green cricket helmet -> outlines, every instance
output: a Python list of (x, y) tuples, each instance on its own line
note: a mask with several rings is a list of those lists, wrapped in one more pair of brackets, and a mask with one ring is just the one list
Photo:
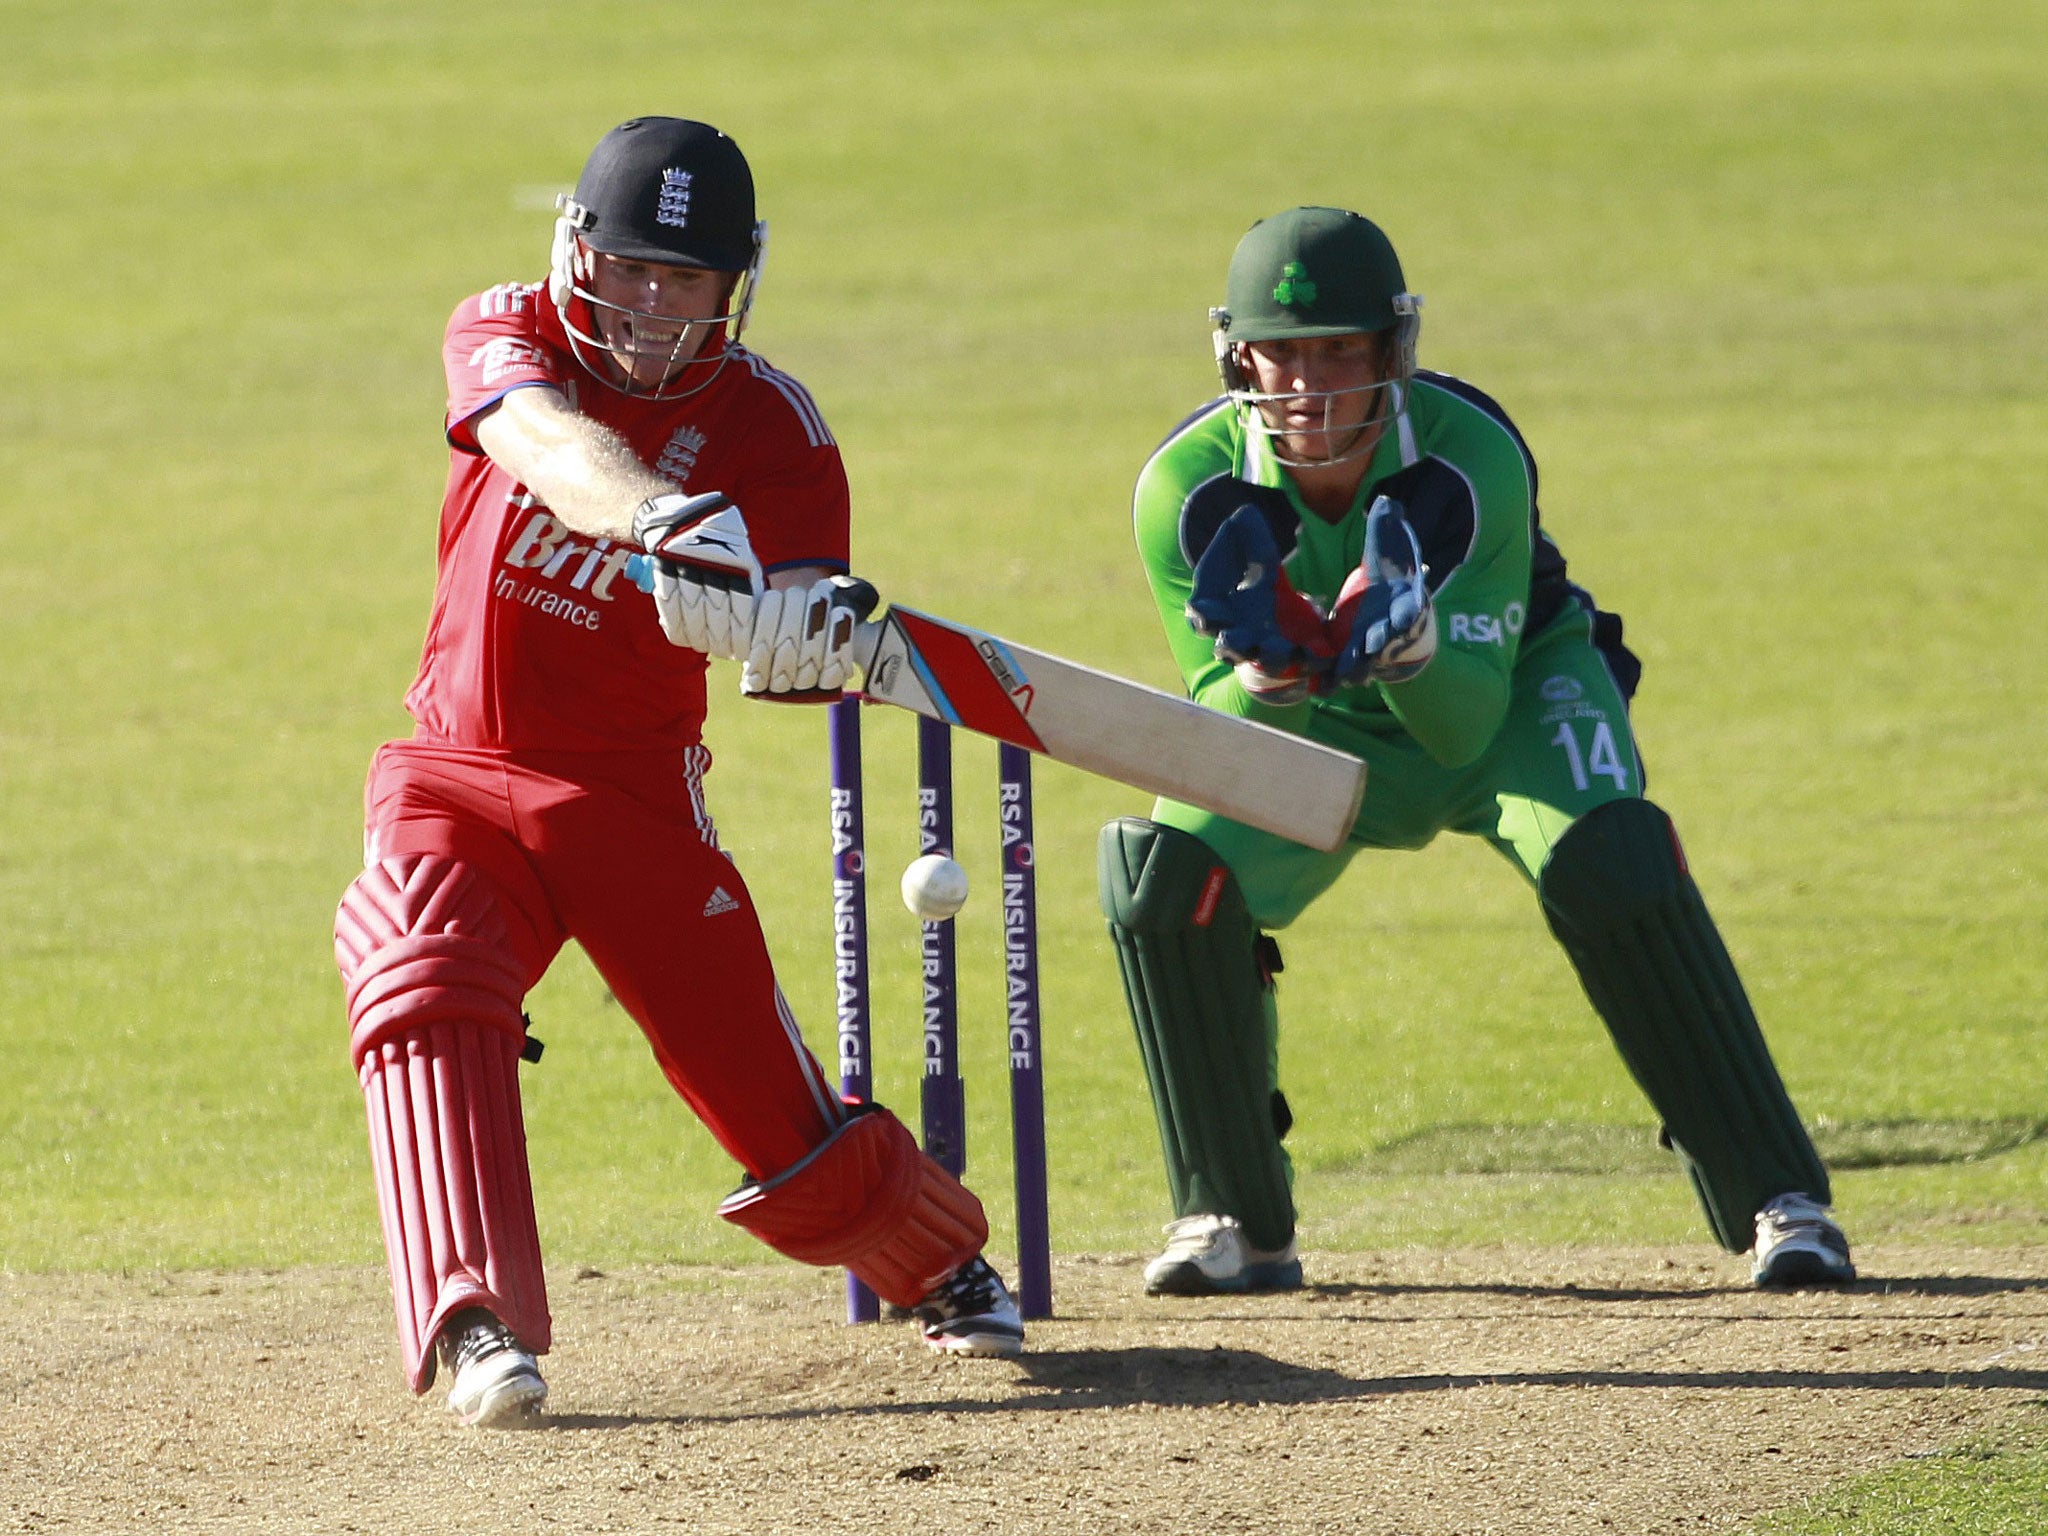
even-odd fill
[(1298, 207), (1259, 221), (1239, 240), (1229, 269), (1225, 306), (1210, 310), (1216, 357), (1226, 392), (1247, 411), (1254, 429), (1269, 439), (1282, 463), (1296, 463), (1278, 452), (1279, 433), (1256, 407), (1303, 396), (1264, 394), (1255, 389), (1241, 349), (1254, 342), (1369, 333), (1389, 335), (1387, 374), (1375, 383), (1308, 396), (1321, 401), (1328, 421), (1341, 398), (1362, 393), (1378, 393), (1382, 399), (1347, 450), (1305, 463), (1334, 463), (1364, 449), (1371, 426), (1400, 412), (1415, 368), (1422, 298), (1408, 291), (1393, 245), (1378, 226), (1354, 212), (1328, 207)]

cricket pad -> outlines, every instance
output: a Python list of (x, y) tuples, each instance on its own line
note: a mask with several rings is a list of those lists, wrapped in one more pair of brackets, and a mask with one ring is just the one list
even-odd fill
[(809, 1264), (846, 1267), (882, 1299), (904, 1308), (915, 1307), (937, 1285), (982, 1250), (989, 1234), (980, 1200), (918, 1148), (913, 1136), (892, 1113), (878, 1105), (864, 1104), (820, 1145), (787, 1170), (765, 1181), (747, 1183), (721, 1202), (718, 1213), (785, 1255)]
[(550, 1348), (551, 1326), (530, 1182), (517, 1071), (526, 1030), (520, 1004), (526, 986), (489, 883), (452, 858), (413, 855), (386, 859), (366, 870), (345, 894), (335, 921), (336, 955), (346, 988), (353, 1057), (366, 1107), (371, 1153), (405, 1373), (414, 1392), (424, 1392), (435, 1378), (437, 1334), (452, 1314), (473, 1306), (487, 1307), (534, 1354)]
[(1269, 984), (1258, 961), (1259, 936), (1234, 876), (1208, 846), (1190, 833), (1128, 816), (1105, 825), (1098, 843), (1099, 891), (1155, 1108), (1175, 1214), (1234, 1215), (1254, 1248), (1279, 1251), (1293, 1238), (1295, 1215), (1267, 1052)]
[(1543, 910), (1633, 1076), (1657, 1112), (1688, 1173), (1717, 1239), (1732, 1253), (1753, 1246), (1755, 1212), (1776, 1195), (1797, 1190), (1824, 1204), (1831, 1200), (1828, 1176), (1781, 1081), (1739, 977), (1686, 865), (1672, 822), (1661, 809), (1644, 800), (1626, 800), (1602, 805), (1573, 824), (1554, 847), (1537, 883)]

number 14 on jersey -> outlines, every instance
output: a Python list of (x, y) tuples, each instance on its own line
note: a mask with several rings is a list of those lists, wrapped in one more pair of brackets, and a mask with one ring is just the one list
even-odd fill
[(1583, 749), (1572, 721), (1562, 722), (1551, 744), (1561, 748), (1567, 759), (1575, 789), (1582, 792), (1589, 789), (1591, 776), (1610, 777), (1618, 790), (1625, 792), (1630, 788), (1628, 770), (1621, 759), (1610, 724), (1604, 720), (1593, 722), (1588, 748)]

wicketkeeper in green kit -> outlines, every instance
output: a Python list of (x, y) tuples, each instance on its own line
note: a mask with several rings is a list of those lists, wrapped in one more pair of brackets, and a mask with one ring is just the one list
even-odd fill
[(1260, 221), (1239, 242), (1213, 325), (1225, 393), (1178, 426), (1142, 469), (1133, 502), (1137, 543), (1173, 651), (1194, 700), (1338, 746), (1369, 763), (1367, 797), (1347, 845), (1324, 854), (1171, 801), (1103, 829), (1099, 886), (1158, 1117), (1176, 1219), (1144, 1278), (1154, 1295), (1299, 1287), (1286, 1102), (1279, 1090), (1274, 939), (1365, 849), (1420, 849), (1445, 830), (1484, 837), (1533, 884), (1542, 910), (1694, 1186), (1714, 1235), (1729, 1252), (1749, 1251), (1758, 1285), (1837, 1283), (1855, 1278), (1847, 1241), (1829, 1212), (1829, 1178), (1778, 1075), (1734, 967), (1690, 874), (1670, 818), (1647, 798), (1627, 706), (1641, 667), (1622, 643), (1622, 624), (1567, 579), (1565, 559), (1539, 524), (1535, 459), (1502, 407), (1468, 383), (1416, 368), (1420, 306), (1384, 233), (1357, 213), (1305, 206)]

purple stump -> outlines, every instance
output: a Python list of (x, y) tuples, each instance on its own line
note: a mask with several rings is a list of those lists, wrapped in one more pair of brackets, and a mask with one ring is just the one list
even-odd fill
[(1017, 1211), (1020, 1309), (1026, 1319), (1050, 1318), (1052, 1310), (1038, 967), (1030, 753), (1005, 743), (999, 747), (998, 815), (1000, 824), (1007, 1033)]
[[(863, 1100), (872, 1098), (869, 986), (860, 701), (850, 695), (830, 706), (830, 818), (833, 864), (833, 926), (838, 1055), (842, 1093)], [(875, 1322), (879, 1316), (878, 1298), (850, 1273), (847, 1278), (848, 1322)]]
[[(964, 1175), (966, 1157), (963, 1084), (959, 1067), (955, 922), (948, 920), (922, 922), (921, 958), (924, 1035), (923, 1072), (921, 1082), (921, 1120), (925, 1152), (957, 1178)], [(918, 722), (918, 817), (920, 854), (954, 855), (953, 779), (950, 729), (944, 722), (921, 717)]]

